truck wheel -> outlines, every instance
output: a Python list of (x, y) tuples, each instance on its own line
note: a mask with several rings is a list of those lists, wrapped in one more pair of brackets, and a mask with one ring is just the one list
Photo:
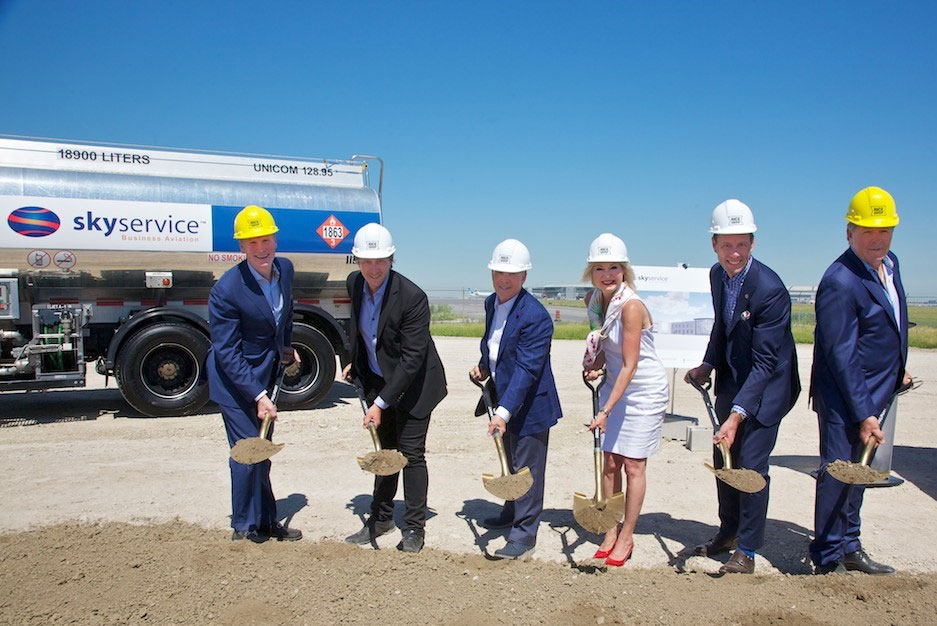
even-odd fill
[(283, 382), (277, 404), (292, 409), (312, 407), (319, 403), (329, 391), (335, 378), (336, 370), (335, 353), (329, 340), (318, 329), (303, 323), (294, 323), (292, 334), (292, 345), (299, 354), (301, 363), (300, 372), (292, 376), (284, 376)]
[(132, 335), (121, 345), (115, 366), (115, 378), (124, 397), (133, 408), (150, 417), (189, 415), (196, 412), (208, 401), (209, 392), (207, 382), (199, 382), (210, 345), (210, 339), (193, 326), (181, 323), (167, 322), (147, 326)]

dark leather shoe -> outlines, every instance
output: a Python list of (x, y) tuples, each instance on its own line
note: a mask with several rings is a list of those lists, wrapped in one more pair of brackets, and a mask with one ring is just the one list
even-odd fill
[(736, 550), (732, 555), (727, 563), (720, 567), (719, 573), (724, 574), (753, 574), (755, 563), (754, 559), (740, 550)]
[(487, 529), (501, 529), (513, 526), (513, 519), (509, 519), (499, 516), (495, 516), (482, 519), (477, 522), (478, 526)]
[(860, 550), (846, 554), (843, 559), (843, 563), (847, 571), (859, 571), (871, 575), (890, 575), (895, 573), (896, 571), (893, 567), (874, 561), (866, 554), (864, 550)]
[(359, 545), (368, 544), (378, 537), (382, 536), (391, 532), (396, 529), (395, 523), (391, 520), (384, 522), (376, 522), (370, 519), (359, 531), (345, 538), (346, 542)]
[(281, 524), (277, 523), (275, 526), (268, 528), (261, 528), (260, 534), (265, 534), (278, 541), (296, 541), (301, 539), (303, 535), (300, 530), (285, 527)]
[(424, 543), (424, 537), (423, 533), (413, 530), (406, 529), (402, 533), (402, 539), (397, 545), (398, 550), (409, 553), (418, 553), (422, 550)]
[(234, 530), (231, 538), (233, 541), (248, 540), (254, 543), (262, 543), (268, 540), (269, 536), (265, 534), (261, 534), (256, 530), (250, 530), (241, 532)]
[(838, 575), (850, 575), (842, 561), (838, 560), (815, 566), (814, 574), (819, 575), (835, 574)]
[(738, 543), (737, 537), (726, 537), (717, 535), (705, 543), (695, 546), (692, 550), (693, 554), (706, 557), (711, 557), (735, 549)]
[(504, 547), (495, 551), (494, 556), (501, 559), (514, 560), (522, 558), (528, 558), (532, 553), (535, 547), (534, 545), (528, 545), (513, 541), (508, 541)]

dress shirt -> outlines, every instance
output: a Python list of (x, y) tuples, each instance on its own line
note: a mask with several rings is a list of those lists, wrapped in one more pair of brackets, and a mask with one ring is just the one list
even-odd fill
[[(370, 294), (369, 286), (366, 279), (363, 283), (363, 290), (359, 320), (359, 333), (365, 347), (369, 368), (377, 375), (384, 378), (376, 357), (377, 335), (379, 319), (382, 308), (382, 304), (389, 278), (389, 272), (381, 285), (374, 294)], [(379, 395), (374, 402), (383, 410), (389, 406)]]
[[(493, 381), (494, 380), (498, 354), (500, 346), (500, 342), (506, 323), (509, 314), (519, 294), (504, 303), (499, 303), (495, 295), (495, 301), (494, 312), (488, 342), (490, 374)], [(498, 406), (495, 413), (507, 423), (511, 417), (511, 413), (504, 406)]]
[(894, 282), (894, 263), (887, 255), (882, 262), (884, 269), (885, 283), (883, 284), (878, 273), (870, 264), (862, 262), (874, 277), (876, 282), (882, 286), (892, 306), (896, 322), (899, 328), (901, 324), (899, 299)]
[[(282, 292), (279, 281), (280, 275), (276, 265), (271, 263), (272, 267), (271, 280), (268, 281), (265, 277), (255, 270), (248, 261), (248, 268), (251, 273), (257, 282), (265, 299), (270, 307), (273, 314), (276, 326), (278, 327), (282, 318), (283, 304)], [(259, 401), (261, 397), (267, 396), (267, 393), (265, 389), (254, 398), (255, 402)]]

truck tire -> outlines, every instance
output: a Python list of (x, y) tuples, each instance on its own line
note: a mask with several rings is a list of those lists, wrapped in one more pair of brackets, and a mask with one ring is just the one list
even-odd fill
[(147, 326), (132, 334), (121, 346), (115, 362), (115, 378), (124, 397), (133, 408), (147, 416), (155, 417), (188, 415), (196, 412), (208, 401), (209, 393), (207, 381), (201, 381), (205, 361), (210, 345), (210, 339), (197, 328), (187, 324), (175, 322), (163, 322)]
[(284, 376), (283, 382), (277, 404), (282, 407), (292, 409), (309, 408), (319, 403), (330, 390), (336, 374), (335, 352), (331, 344), (324, 334), (317, 329), (305, 323), (294, 323), (292, 333), (292, 345), (299, 354), (301, 365), (300, 372), (293, 376)]

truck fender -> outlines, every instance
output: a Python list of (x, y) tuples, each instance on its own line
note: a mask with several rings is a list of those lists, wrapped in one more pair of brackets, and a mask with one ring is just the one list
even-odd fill
[(145, 309), (135, 313), (128, 319), (122, 323), (111, 339), (108, 346), (105, 363), (106, 371), (113, 371), (116, 361), (116, 357), (121, 344), (135, 331), (156, 321), (161, 321), (170, 319), (179, 320), (194, 326), (203, 332), (206, 336), (210, 336), (209, 323), (198, 315), (187, 310), (178, 308), (165, 306)]
[(330, 341), (343, 366), (348, 362), (351, 347), (350, 341), (344, 328), (339, 321), (326, 311), (314, 305), (295, 304), (293, 313), (294, 321), (308, 324), (320, 330)]

